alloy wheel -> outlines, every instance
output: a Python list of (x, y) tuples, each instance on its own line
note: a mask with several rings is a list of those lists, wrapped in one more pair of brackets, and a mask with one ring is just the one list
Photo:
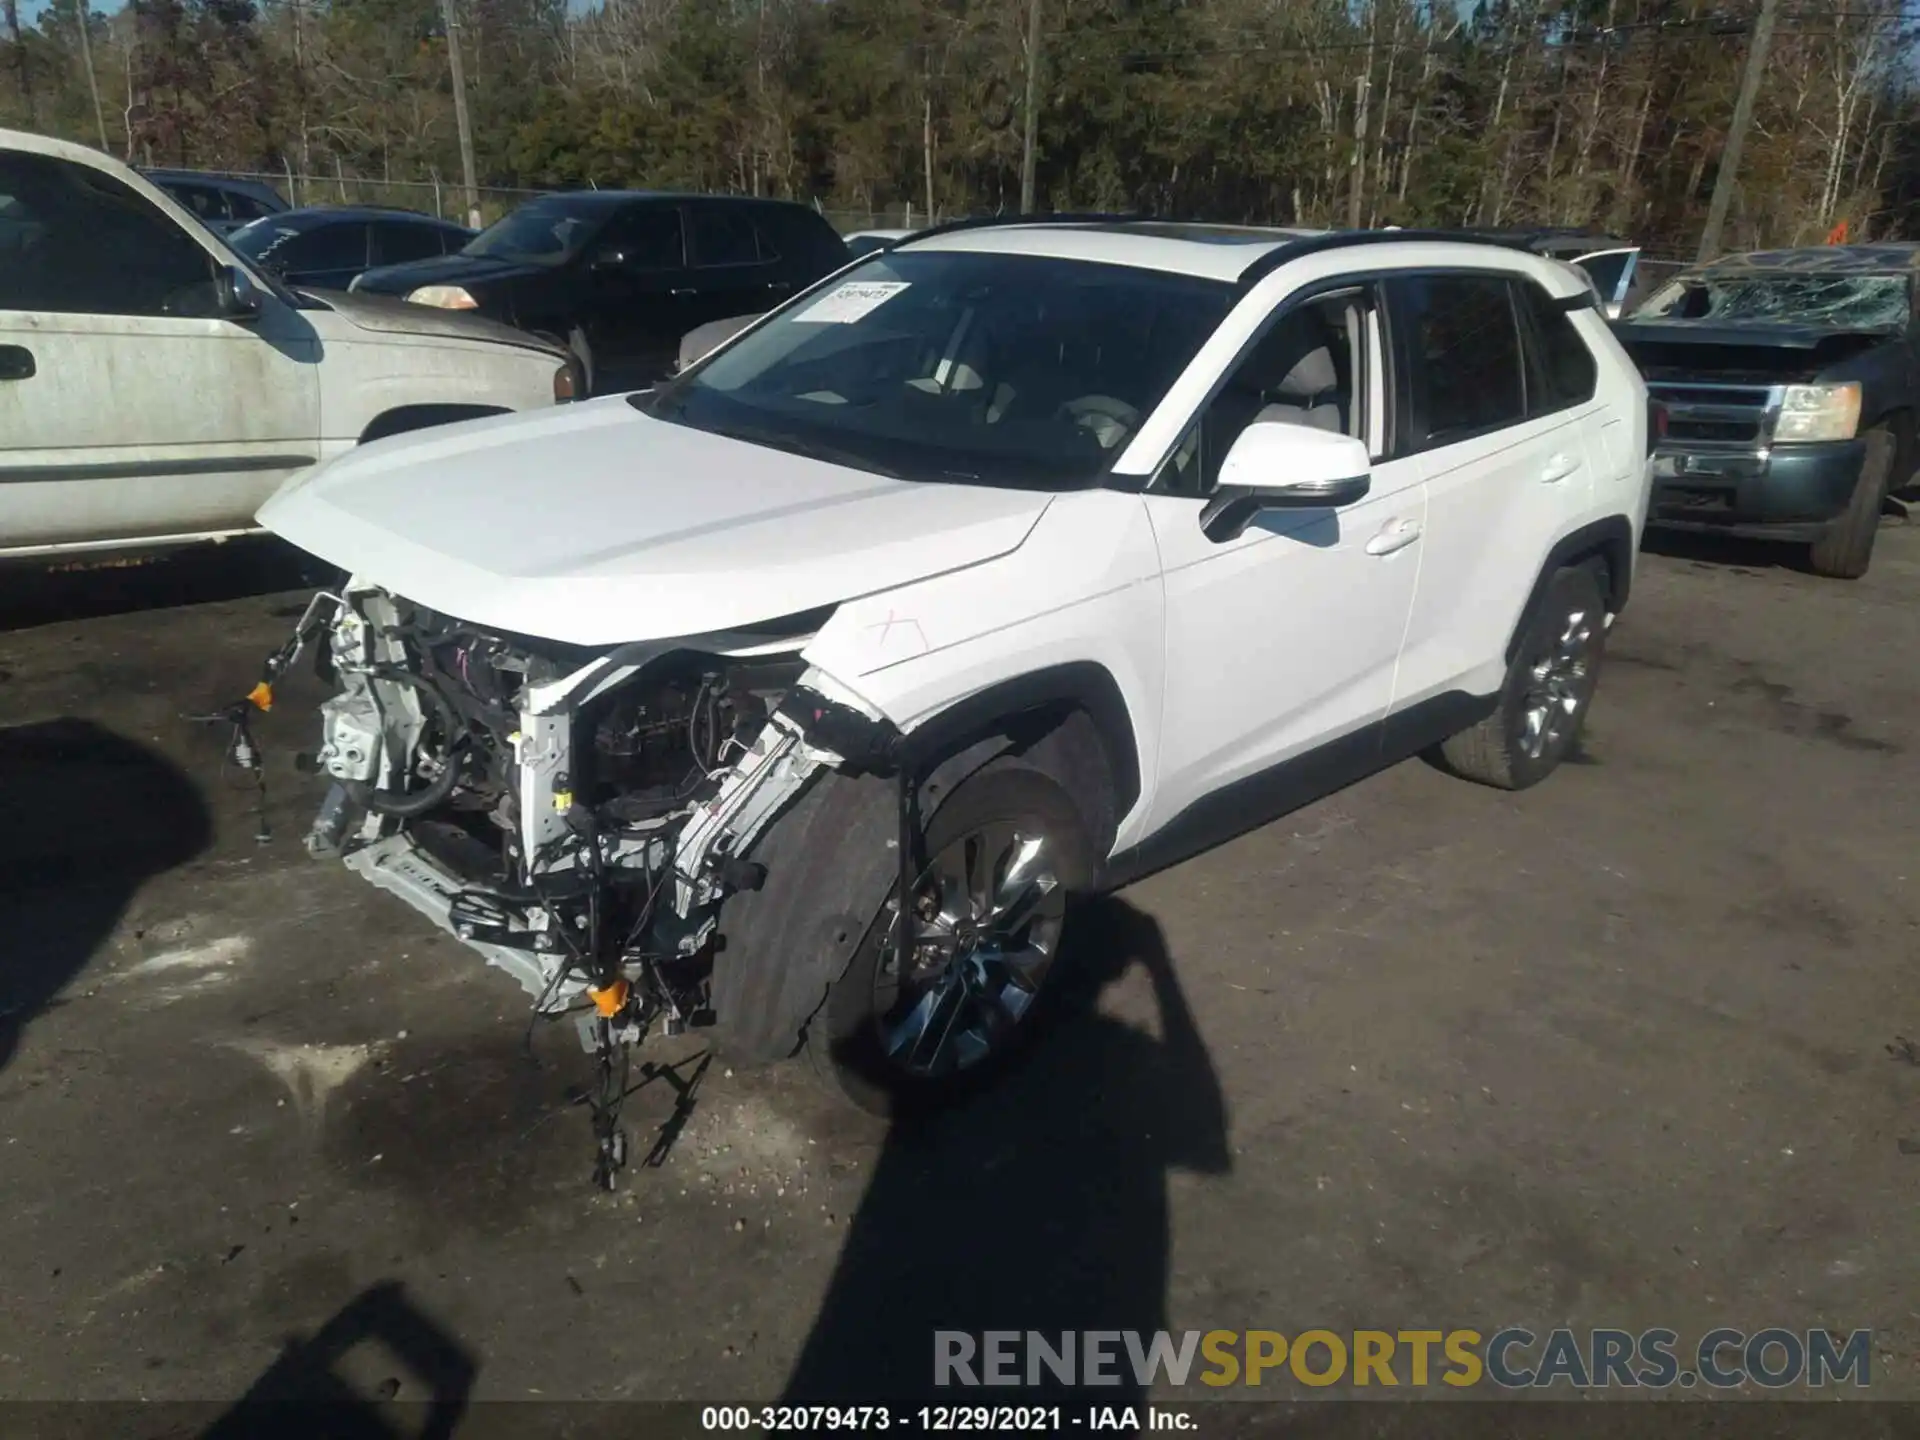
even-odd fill
[(1557, 747), (1572, 731), (1587, 696), (1597, 626), (1594, 612), (1581, 607), (1567, 612), (1557, 637), (1529, 669), (1526, 691), (1522, 702), (1520, 743), (1528, 758), (1538, 760), (1552, 747)]
[(875, 1006), (883, 1048), (893, 1063), (916, 1077), (935, 1078), (972, 1067), (1003, 1046), (1029, 1012), (1055, 956), (1065, 913), (1066, 887), (1061, 884), (1046, 836), (1030, 823), (1000, 821), (970, 830), (942, 848), (915, 882), (908, 913), (912, 928), (906, 973), (900, 971), (892, 933), (875, 976)]

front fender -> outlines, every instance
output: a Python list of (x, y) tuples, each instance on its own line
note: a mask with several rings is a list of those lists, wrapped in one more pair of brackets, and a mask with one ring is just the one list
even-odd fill
[(1164, 670), (1164, 598), (1157, 551), (1139, 496), (1095, 489), (1058, 497), (1019, 548), (997, 559), (843, 604), (802, 653), (803, 658), (841, 683), (905, 734), (909, 747), (935, 755), (943, 745), (970, 739), (1000, 714), (1065, 700), (1088, 710), (1108, 743), (1126, 748), (1114, 766), (1126, 809), (1114, 833), (1116, 850), (1134, 843), (1148, 809), (1157, 759)]
[(516, 412), (552, 407), (554, 373), (565, 361), (541, 350), (469, 343), (347, 340), (326, 342), (320, 365), (320, 399), (322, 434), (327, 441), (355, 442), (381, 414), (403, 408), (462, 405)]

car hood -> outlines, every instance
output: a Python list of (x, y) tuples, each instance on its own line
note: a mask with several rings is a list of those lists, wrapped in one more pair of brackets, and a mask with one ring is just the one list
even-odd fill
[(1636, 320), (1615, 325), (1615, 334), (1648, 381), (1718, 380), (1760, 384), (1791, 383), (1815, 379), (1834, 366), (1888, 342), (1889, 331), (1762, 323), (1743, 325), (1697, 321)]
[(616, 396), (523, 416), (496, 417), (394, 437), (350, 452), (275, 497), (258, 515), (261, 525), (336, 566), (431, 609), (490, 628), (584, 646), (663, 639), (746, 626), (871, 594), (1003, 556), (1020, 546), (1050, 502), (1048, 494), (983, 486), (900, 481), (656, 420)]
[(1892, 332), (1883, 328), (1810, 325), (1761, 321), (1744, 324), (1726, 321), (1653, 319), (1622, 320), (1614, 326), (1617, 337), (1630, 349), (1637, 344), (1759, 347), (1812, 351), (1843, 337), (1884, 336)]
[(467, 340), (503, 344), (546, 352), (562, 358), (566, 352), (525, 332), (473, 314), (406, 302), (390, 296), (331, 290), (313, 290), (314, 297), (360, 329), (383, 334)]
[(432, 284), (463, 284), (517, 279), (545, 272), (539, 267), (489, 257), (456, 254), (370, 268), (358, 278), (358, 290), (404, 295), (419, 287)]

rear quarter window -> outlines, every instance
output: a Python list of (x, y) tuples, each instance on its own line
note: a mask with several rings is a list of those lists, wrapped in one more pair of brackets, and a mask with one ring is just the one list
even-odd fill
[(1597, 365), (1592, 353), (1571, 319), (1538, 284), (1522, 280), (1514, 286), (1529, 358), (1528, 414), (1537, 416), (1584, 404), (1594, 396), (1597, 382)]
[(797, 206), (782, 206), (765, 217), (762, 229), (765, 237), (791, 266), (816, 277), (838, 268), (850, 258), (844, 241), (826, 220), (813, 211)]

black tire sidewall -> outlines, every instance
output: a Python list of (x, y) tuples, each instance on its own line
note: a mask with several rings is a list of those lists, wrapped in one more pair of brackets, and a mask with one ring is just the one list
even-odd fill
[[(1577, 749), (1603, 664), (1606, 635), (1606, 602), (1600, 578), (1590, 566), (1565, 568), (1555, 574), (1511, 666), (1502, 699), (1501, 723), (1514, 789), (1523, 789), (1543, 780)], [(1525, 705), (1530, 667), (1557, 641), (1572, 610), (1586, 608), (1594, 612), (1596, 630), (1579, 706), (1564, 738), (1546, 747), (1537, 759), (1524, 750)]]
[[(950, 1106), (994, 1081), (1045, 1028), (1060, 989), (1061, 948), (1031, 1008), (1000, 1050), (965, 1070), (935, 1079), (912, 1076), (887, 1060), (880, 1046), (873, 986), (885, 949), (888, 911), (883, 907), (872, 919), (845, 973), (831, 986), (825, 1003), (808, 1028), (809, 1059), (855, 1104), (871, 1113), (898, 1119)], [(1056, 851), (1059, 876), (1069, 892), (1069, 926), (1072, 900), (1090, 889), (1097, 863), (1079, 807), (1052, 777), (1015, 759), (992, 762), (956, 788), (925, 825), (924, 855), (931, 856), (968, 831), (999, 820), (1037, 822)]]
[(1815, 572), (1833, 578), (1854, 579), (1864, 574), (1869, 567), (1876, 541), (1884, 498), (1890, 493), (1894, 469), (1901, 448), (1899, 436), (1890, 426), (1883, 424), (1874, 427), (1863, 437), (1869, 447), (1846, 510), (1832, 522), (1826, 536), (1810, 547), (1809, 563)]

